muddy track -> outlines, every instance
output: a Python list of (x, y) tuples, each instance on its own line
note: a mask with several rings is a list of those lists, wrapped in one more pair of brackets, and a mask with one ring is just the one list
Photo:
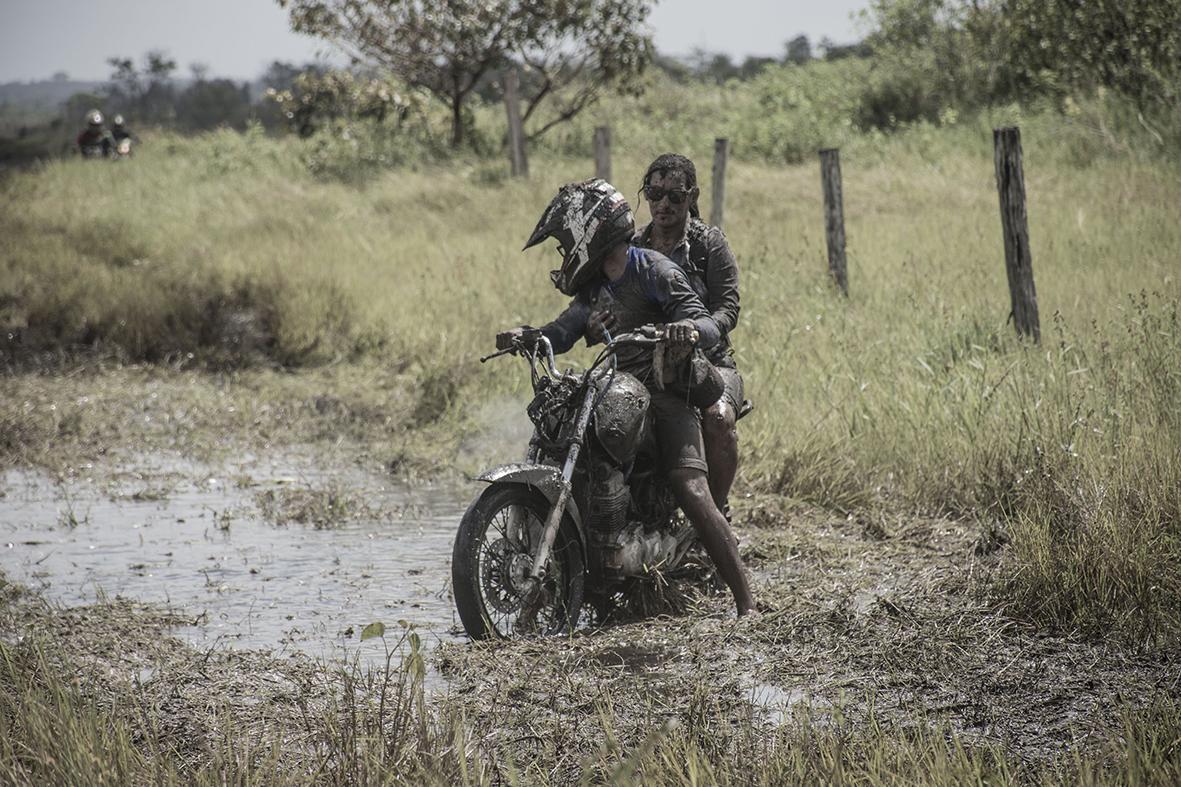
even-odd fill
[(761, 598), (773, 608), (756, 620), (733, 620), (725, 594), (705, 599), (687, 615), (601, 629), (561, 642), (444, 648), (443, 666), (471, 707), (505, 729), (529, 728), (550, 744), (546, 755), (575, 762), (593, 752), (572, 723), (610, 695), (614, 712), (640, 737), (657, 722), (700, 712), (712, 716), (719, 730), (746, 720), (773, 727), (797, 711), (822, 719), (871, 720), (903, 729), (922, 720), (948, 724), (968, 741), (997, 744), (1030, 764), (1047, 760), (1071, 748), (1120, 734), (1122, 711), (1181, 696), (1178, 655), (1160, 652), (1133, 653), (1125, 647), (1048, 635), (1009, 619), (982, 595), (980, 578), (995, 569), (997, 560), (976, 558), (977, 529), (959, 522), (913, 519), (871, 524), (803, 509), (772, 515), (764, 508), (739, 510), (737, 517)]
[[(893, 729), (947, 725), (967, 743), (995, 744), (1031, 766), (1121, 735), (1123, 713), (1135, 713), (1162, 700), (1181, 701), (1181, 655), (1169, 648), (1081, 638), (1045, 631), (1009, 615), (989, 591), (991, 580), (1005, 570), (1006, 551), (983, 539), (980, 524), (869, 511), (847, 517), (769, 497), (736, 504), (735, 521), (765, 614), (754, 620), (735, 621), (728, 596), (698, 585), (682, 589), (695, 600), (685, 613), (581, 630), (573, 637), (486, 645), (452, 642), (431, 649), (430, 704), (459, 711), (483, 748), (509, 743), (522, 759), (545, 763), (547, 773), (574, 778), (603, 745), (605, 717), (624, 746), (641, 740), (665, 720), (689, 722), (714, 731), (722, 747), (731, 731), (752, 726), (770, 731), (801, 714), (827, 725), (879, 723)], [(4, 582), (0, 637), (5, 643), (41, 641), (52, 659), (102, 709), (146, 708), (186, 755), (198, 762), (227, 724), (254, 737), (278, 730), (297, 761), (320, 745), (307, 720), (340, 693), (339, 666), (298, 654), (192, 646), (170, 634), (184, 619), (129, 598), (61, 609)], [(59, 410), (44, 422), (25, 419), (31, 432), (21, 437), (39, 466), (52, 468), (66, 487), (84, 477), (124, 478), (133, 456), (164, 449), (224, 457), (252, 449), (266, 455), (289, 445), (312, 446), (324, 477), (385, 473), (397, 428), (364, 420), (359, 404), (343, 414), (316, 404), (326, 399), (316, 380), (263, 382), (292, 388), (274, 401), (253, 401), (250, 389), (210, 392), (186, 377), (142, 380), (133, 372), (113, 379), (11, 379), (15, 399), (43, 409), (51, 402), (93, 397), (73, 421)], [(316, 527), (319, 498), (277, 493), (259, 498), (255, 519), (290, 519), (309, 511), (307, 522), (286, 527)], [(175, 487), (204, 480), (157, 476), (135, 473), (134, 488), (168, 499)], [(391, 388), (374, 413), (401, 396)], [(241, 436), (246, 445), (223, 443), (226, 434)], [(178, 433), (160, 416), (188, 426)], [(387, 592), (378, 582), (365, 592)], [(13, 502), (0, 499), (0, 514)]]
[[(490, 747), (509, 739), (527, 742), (520, 754), (572, 779), (601, 746), (599, 720), (609, 707), (615, 735), (638, 741), (665, 721), (692, 719), (721, 733), (749, 724), (769, 731), (801, 714), (820, 724), (870, 723), (905, 730), (916, 724), (947, 724), (968, 743), (996, 744), (1031, 766), (1119, 735), (1122, 712), (1181, 697), (1177, 655), (1047, 635), (1008, 619), (980, 593), (980, 579), (995, 568), (996, 558), (977, 558), (975, 528), (958, 522), (913, 519), (871, 524), (801, 508), (775, 513), (766, 504), (739, 508), (740, 531), (761, 598), (771, 609), (755, 620), (734, 620), (726, 595), (695, 586), (696, 602), (686, 614), (587, 629), (572, 637), (510, 643), (440, 645), (429, 659), (441, 680), (430, 681), (435, 702), (457, 705)], [(196, 760), (213, 747), (231, 714), (233, 727), (257, 736), (283, 731), (285, 745), (306, 756), (314, 747), (316, 733), (292, 722), (329, 703), (340, 668), (302, 655), (188, 646), (167, 633), (182, 619), (127, 599), (61, 610), (8, 586), (0, 634), (8, 643), (29, 635), (52, 645), (53, 660), (83, 677), (85, 692), (101, 708), (149, 707), (158, 725)]]

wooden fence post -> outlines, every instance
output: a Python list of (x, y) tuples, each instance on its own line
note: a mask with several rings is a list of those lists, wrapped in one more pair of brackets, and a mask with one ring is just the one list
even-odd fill
[(611, 160), (611, 132), (608, 126), (597, 126), (594, 131), (595, 176), (611, 182), (612, 171)]
[(846, 242), (843, 218), (843, 206), (842, 187), (838, 149), (824, 149), (819, 151), (824, 199), (824, 208), (828, 257), (830, 274), (844, 295), (848, 296), (848, 283), (845, 248)]
[(511, 174), (515, 177), (528, 177), (528, 166), (525, 148), (524, 132), (520, 112), (518, 96), (518, 75), (515, 68), (511, 68), (505, 72), (503, 77), (504, 97), (508, 120), (510, 154), (511, 158)]
[(1032, 337), (1035, 342), (1040, 342), (1040, 329), (1030, 250), (1023, 175), (1022, 152), (1019, 127), (994, 129), (994, 157), (1003, 233), (1006, 269), (1011, 298), (1011, 315), (1018, 333)]
[(712, 192), (710, 224), (720, 228), (724, 218), (725, 180), (729, 146), (727, 138), (716, 138), (715, 143), (712, 176)]

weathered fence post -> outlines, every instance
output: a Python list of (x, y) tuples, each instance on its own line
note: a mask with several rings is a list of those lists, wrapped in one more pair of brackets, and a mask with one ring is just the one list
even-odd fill
[(1019, 334), (1032, 337), (1035, 342), (1040, 342), (1040, 328), (1031, 259), (1023, 175), (1022, 152), (1019, 127), (994, 129), (994, 156), (1003, 232), (1006, 269), (1011, 298), (1011, 314)]
[(846, 243), (843, 216), (843, 206), (842, 187), (838, 149), (824, 149), (819, 151), (824, 199), (824, 207), (829, 269), (834, 280), (844, 295), (848, 296), (848, 285), (845, 247)]
[(525, 148), (524, 132), (520, 112), (518, 96), (518, 74), (514, 67), (505, 72), (503, 77), (504, 97), (508, 119), (509, 141), (511, 160), (511, 174), (515, 177), (528, 177), (528, 166)]
[(611, 158), (611, 132), (608, 126), (597, 126), (594, 131), (595, 176), (610, 182), (612, 173)]
[(712, 176), (712, 192), (710, 224), (720, 228), (724, 219), (725, 180), (729, 146), (728, 138), (716, 138), (715, 143)]

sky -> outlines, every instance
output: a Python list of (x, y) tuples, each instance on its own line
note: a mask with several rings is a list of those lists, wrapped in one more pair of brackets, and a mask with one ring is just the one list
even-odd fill
[[(105, 60), (113, 56), (140, 58), (149, 49), (164, 49), (179, 63), (178, 73), (186, 75), (192, 62), (209, 66), (209, 75), (239, 79), (256, 78), (272, 60), (301, 62), (331, 55), (331, 50), (321, 42), (290, 32), (286, 12), (272, 0), (0, 0), (0, 82), (45, 79), (62, 70), (78, 80), (105, 80), (111, 71)], [(826, 36), (841, 44), (858, 39), (859, 33), (849, 14), (866, 7), (869, 0), (659, 0), (649, 19), (658, 51), (682, 56), (697, 48), (726, 53), (739, 62), (748, 55), (781, 56), (785, 41), (803, 32), (815, 43)]]

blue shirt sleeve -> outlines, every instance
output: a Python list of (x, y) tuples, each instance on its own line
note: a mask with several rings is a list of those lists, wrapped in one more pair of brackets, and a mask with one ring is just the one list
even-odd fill
[(559, 316), (541, 328), (542, 333), (551, 343), (555, 354), (564, 353), (572, 349), (576, 342), (585, 335), (590, 312), (589, 302), (580, 297), (575, 297)]

